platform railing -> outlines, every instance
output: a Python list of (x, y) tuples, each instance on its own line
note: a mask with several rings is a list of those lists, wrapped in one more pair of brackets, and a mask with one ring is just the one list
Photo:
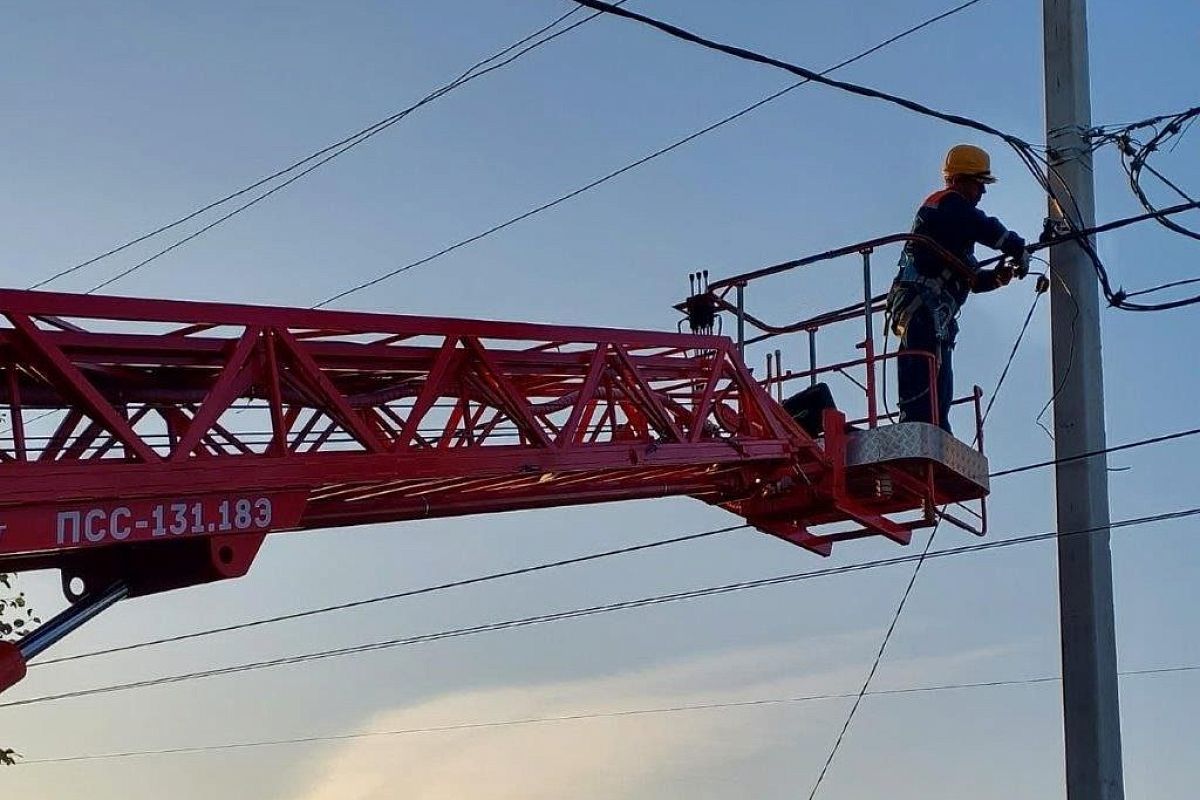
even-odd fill
[[(769, 356), (767, 375), (761, 382), (779, 401), (783, 399), (782, 387), (788, 382), (806, 379), (814, 386), (819, 376), (834, 373), (841, 374), (861, 390), (866, 410), (865, 416), (850, 422), (872, 428), (895, 421), (899, 413), (880, 410), (881, 401), (886, 409), (886, 398), (881, 398), (879, 374), (880, 363), (901, 357), (919, 357), (928, 360), (929, 392), (934, 424), (940, 424), (937, 396), (937, 360), (934, 354), (921, 351), (880, 352), (876, 347), (875, 320), (876, 314), (885, 314), (886, 294), (874, 294), (872, 277), (872, 256), (876, 248), (894, 244), (917, 243), (932, 250), (960, 273), (973, 277), (974, 271), (960, 259), (933, 240), (917, 234), (897, 233), (708, 282), (695, 284), (702, 293), (675, 307), (687, 313), (699, 304), (715, 317), (723, 312), (732, 314), (736, 324), (735, 339), (739, 353), (744, 355), (746, 346), (761, 343), (780, 336), (804, 332), (807, 336), (808, 369), (784, 372), (779, 352), (775, 350), (774, 367)], [(795, 322), (779, 325), (772, 324), (749, 312), (747, 306), (749, 284), (778, 274), (857, 254), (861, 258), (862, 300)], [(819, 363), (818, 334), (826, 328), (862, 319), (864, 338), (854, 346), (863, 352), (863, 357), (825, 365)], [(974, 446), (983, 452), (982, 414), (979, 388), (975, 387), (972, 393), (954, 398), (950, 406), (974, 403), (976, 412)], [(848, 370), (859, 370), (863, 380), (856, 379)], [(748, 333), (748, 329), (757, 330), (758, 334)]]

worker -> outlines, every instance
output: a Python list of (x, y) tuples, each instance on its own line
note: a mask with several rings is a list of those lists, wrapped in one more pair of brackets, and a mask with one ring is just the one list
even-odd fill
[[(944, 164), (945, 188), (930, 195), (919, 208), (911, 233), (929, 238), (957, 258), (950, 260), (930, 246), (917, 241), (907, 242), (900, 259), (898, 273), (888, 295), (887, 308), (892, 332), (900, 338), (900, 349), (930, 353), (936, 360), (936, 423), (950, 433), (949, 412), (953, 394), (952, 353), (958, 331), (957, 316), (969, 292), (987, 292), (1009, 284), (1015, 273), (1023, 276), (1028, 272), (1029, 256), (1023, 239), (977, 207), (988, 185), (995, 182), (988, 153), (979, 147), (962, 143), (949, 149)], [(898, 356), (897, 362), (900, 421), (935, 422), (931, 400), (929, 359), (919, 356)], [(1002, 263), (994, 269), (981, 269), (973, 254), (976, 243), (995, 249), (1012, 259), (1016, 267)]]

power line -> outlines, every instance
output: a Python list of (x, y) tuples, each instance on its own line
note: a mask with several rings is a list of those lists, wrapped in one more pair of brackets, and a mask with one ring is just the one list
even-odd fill
[[(1156, 126), (1160, 123), (1182, 117), (1190, 117), (1200, 112), (1200, 105), (1182, 111), (1158, 115), (1132, 122), (1093, 126), (1088, 133), (1093, 138), (1099, 140), (1093, 147), (1093, 149), (1117, 139), (1121, 133), (1125, 133), (1138, 129)], [(1059, 133), (1064, 129), (1054, 129), (1050, 133)]]
[[(429, 255), (327, 298), (314, 306), (320, 308), (430, 262), (570, 200), (726, 125), (740, 118), (810, 82), (810, 79), (802, 79), (766, 96), (755, 102), (646, 155), (575, 189), (485, 230), (449, 245)], [(977, 4), (982, 0), (970, 0), (921, 22), (875, 45), (824, 70), (820, 75), (826, 75), (865, 58), (905, 38)]]
[(125, 652), (169, 643), (173, 643), (350, 609), (494, 581), (651, 549), (697, 540), (748, 528), (747, 524), (742, 524), (693, 533), (580, 556), (403, 591), (224, 626), (45, 660), (32, 663), (31, 667), (44, 666)]
[[(409, 597), (498, 580), (698, 539), (749, 528), (747, 524), (694, 533), (576, 557), (409, 590), (381, 595), (223, 626), (206, 629), (30, 663), (33, 668), (109, 655), (263, 626), (402, 599)], [(997, 478), (1085, 459), (1099, 455), (1128, 450), (1188, 437), (1200, 434), (1200, 427), (1142, 439), (1072, 456), (1035, 462), (992, 472), (989, 478)], [(993, 394), (994, 399), (1003, 383), (1003, 373)]]
[[(892, 624), (893, 629), (895, 625), (898, 618), (903, 607), (903, 599), (902, 599), (900, 607), (901, 608), (897, 610), (896, 614), (896, 618), (894, 618)], [(912, 585), (912, 581), (910, 581), (908, 588), (905, 593), (905, 598), (907, 598), (909, 590), (910, 591), (911, 591)], [(857, 696), (860, 701), (862, 696), (865, 692), (865, 686), (864, 688), (864, 692), (862, 692)], [(265, 196), (259, 198), (252, 202), (256, 202), (260, 199), (263, 199), (268, 195), (263, 195)], [(877, 666), (879, 662), (879, 658), (877, 657), (875, 664), (875, 666)], [(227, 216), (223, 218), (219, 221), (222, 221), (232, 215), (227, 215)], [(117, 278), (121, 277), (126, 274), (128, 274), (128, 271), (119, 276), (117, 276)], [(915, 582), (916, 573), (917, 572), (914, 572), (913, 579)], [(276, 191), (280, 188), (283, 188), (281, 187), (276, 187), (278, 188), (272, 190), (272, 192)], [(926, 553), (922, 553), (921, 558), (923, 559)], [(1028, 325), (1028, 318), (1027, 316), (1026, 323), (1026, 328)], [(919, 569), (921, 561), (918, 561), (918, 569)], [(886, 646), (887, 641), (885, 637), (884, 646)], [(881, 647), (880, 654), (881, 656), (883, 651)], [(1020, 336), (1018, 339), (1018, 346), (1020, 341), (1020, 340)], [(874, 666), (872, 669), (872, 675), (874, 672)], [(1022, 336), (1024, 332), (1024, 327), (1022, 330)], [(891, 627), (889, 630), (889, 636), (891, 632)], [(870, 680), (870, 677), (868, 677), (868, 684)], [(1030, 315), (1032, 315), (1032, 310), (1031, 308)], [(927, 543), (926, 549), (928, 549), (928, 545)], [(847, 724), (848, 725), (849, 724), (849, 720), (848, 719)], [(302, 175), (307, 173), (301, 173), (301, 175)], [(843, 730), (843, 734), (845, 732), (844, 728)], [(1003, 379), (1003, 374), (1001, 380), (1002, 381)], [(746, 527), (744, 526), (737, 526), (740, 527)], [(815, 792), (816, 791), (814, 787), (814, 794)], [(811, 80), (811, 78), (809, 79), (805, 79), (807, 80)], [(207, 230), (209, 228), (207, 228), (203, 230)], [(1015, 353), (1015, 347), (1014, 349), (1014, 355)], [(578, 23), (576, 24), (580, 24), (582, 23)], [(233, 213), (237, 213), (236, 211)], [(107, 284), (103, 284), (101, 285), (105, 285)], [(990, 405), (989, 403), (989, 407), (990, 409)], [(840, 742), (840, 738), (839, 736), (839, 740)], [(295, 178), (292, 179), (295, 180)], [(969, 5), (971, 4), (966, 4)], [(325, 162), (320, 162), (323, 163)], [(288, 184), (283, 184), (286, 185)], [(269, 195), (270, 193), (267, 194)], [(243, 208), (245, 207), (244, 205)], [(137, 268), (136, 266), (135, 269)], [(361, 287), (364, 288), (366, 287)], [(1035, 302), (1036, 304), (1036, 299)], [(993, 398), (994, 400), (994, 395)], [(857, 702), (856, 705), (857, 707)], [(832, 759), (832, 754), (831, 757)]]
[(581, 608), (440, 631), (433, 633), (297, 654), (284, 657), (78, 690), (0, 703), (0, 708), (9, 708), (186, 682), (198, 679), (242, 673), (396, 648), (597, 615), (792, 583), (816, 578), (862, 571), (917, 561), (982, 552), (1045, 541), (1073, 535), (1088, 535), (1107, 530), (1131, 527), (1200, 515), (1200, 506), (1174, 511), (1117, 521), (1105, 526), (1060, 533), (1053, 531), (929, 552), (719, 585)]
[[(765, 698), (737, 701), (686, 704), (601, 712), (591, 712), (491, 721), (485, 721), (378, 731), (272, 739), (147, 750), (135, 750), (33, 759), (19, 761), (18, 766), (109, 760), (218, 752), (266, 747), (360, 740), (365, 739), (512, 727), (579, 721), (663, 715), (702, 711), (754, 708), (822, 701), (854, 698), (858, 693), (826, 693), (820, 694)], [(867, 692), (867, 696), (893, 696), (1057, 683), (1062, 679), (1053, 675), (1030, 678), (901, 687)], [(1164, 675), (1200, 671), (1200, 665), (1183, 665), (1174, 667), (1121, 671), (1122, 677)]]
[[(1195, 199), (1177, 184), (1149, 163), (1149, 158), (1155, 153), (1161, 151), (1166, 141), (1174, 139), (1171, 151), (1181, 141), (1200, 114), (1200, 106), (1175, 115), (1128, 125), (1117, 134), (1102, 134), (1103, 138), (1117, 143), (1121, 164), (1127, 175), (1132, 192), (1145, 210), (1153, 212), (1156, 208), (1141, 185), (1141, 173), (1143, 168), (1185, 201), (1195, 203)], [(1190, 278), (1170, 282), (1124, 294), (1126, 298), (1148, 295), (1172, 288), (1189, 285), (1200, 282), (1200, 278)], [(1200, 241), (1200, 233), (1170, 219), (1158, 218), (1158, 223), (1172, 232)], [(1132, 136), (1133, 131), (1148, 126), (1155, 126), (1164, 121), (1168, 121), (1167, 125), (1144, 144), (1135, 142)]]
[[(924, 116), (994, 136), (1010, 146), (1035, 179), (1063, 211), (1062, 220), (1070, 232), (1067, 236), (1056, 239), (1051, 245), (1072, 241), (1084, 251), (1092, 264), (1106, 298), (1111, 306), (1128, 311), (1162, 311), (1200, 303), (1200, 295), (1168, 302), (1151, 304), (1129, 302), (1127, 293), (1122, 290), (1114, 290), (1106, 268), (1078, 222), (1078, 205), (1066, 182), (1060, 180), (1055, 167), (1031, 145), (1020, 138), (976, 119), (939, 110), (902, 96), (861, 85), (826, 77), (810, 69), (747, 49), (715, 41), (666, 22), (598, 0), (573, 0), (578, 4), (652, 27), (674, 38), (740, 59), (773, 67), (851, 94), (885, 102)], [(1150, 217), (1162, 221), (1166, 217), (1160, 213), (1152, 213)], [(1158, 211), (1148, 206), (1148, 211)]]
[[(1117, 133), (1100, 134), (1100, 140), (1096, 147), (1109, 142), (1115, 142), (1132, 191), (1145, 210), (1152, 211), (1156, 209), (1141, 185), (1141, 173), (1144, 168), (1186, 201), (1194, 201), (1188, 193), (1148, 163), (1150, 157), (1161, 150), (1166, 141), (1175, 138), (1177, 144), (1195, 119), (1200, 116), (1200, 106), (1167, 117), (1130, 124)], [(1200, 233), (1170, 220), (1158, 219), (1159, 223), (1173, 232), (1200, 241)], [(1153, 136), (1144, 144), (1135, 141), (1132, 136), (1133, 131), (1146, 127), (1155, 127), (1163, 121), (1168, 123), (1160, 130), (1156, 130)], [(1149, 293), (1144, 290), (1138, 294)]]
[(494, 63), (560, 24), (582, 9), (577, 6), (514, 43), (475, 63), (456, 78), (430, 93), (417, 102), (252, 183), (153, 230), (138, 236), (93, 257), (62, 270), (47, 278), (32, 285), (30, 289), (39, 288), (179, 226), (203, 214), (268, 184), (312, 162), (316, 162), (282, 184), (240, 206), (228, 214), (90, 290), (94, 291), (137, 270), (272, 195), (324, 164), (382, 132), (420, 108), (467, 83), (504, 66), (561, 35), (598, 16), (600, 12), (596, 12), (544, 39), (537, 41), (499, 63)]
[(1074, 462), (1098, 456), (1189, 437), (1200, 434), (1200, 428), (1193, 428), (1168, 434), (1160, 435), (1064, 457), (1035, 462), (990, 473), (989, 478), (1002, 477), (1061, 464)]
[(938, 110), (904, 97), (865, 86), (828, 77), (811, 69), (765, 55), (757, 52), (708, 39), (669, 23), (598, 0), (573, 0), (578, 4), (649, 26), (677, 39), (741, 59), (781, 69), (805, 79), (860, 96), (887, 102), (917, 113), (963, 127), (971, 128), (1009, 142), (1015, 142), (1028, 148), (1028, 143), (1011, 134), (1006, 133), (990, 125), (968, 117)]
[[(28, 420), (23, 420), (23, 425), (28, 425), (46, 418), (58, 412), (57, 410), (51, 410), (40, 414)], [(0, 433), (2, 435), (13, 430), (13, 423), (9, 423)]]
[(1041, 298), (1045, 292), (1041, 290), (1043, 285), (1041, 276), (1039, 276), (1039, 282), (1035, 290), (1035, 296), (1012, 347), (997, 382), (996, 387), (991, 396), (982, 415), (981, 422), (986, 422), (1003, 385), (1015, 360)]
[[(395, 593), (198, 631), (37, 662), (31, 666), (42, 666), (112, 654), (177, 642), (328, 613), (516, 576), (682, 542), (747, 528), (747, 525), (738, 525), (572, 558)], [(1106, 448), (1100, 451), (1040, 462), (993, 473), (988, 477), (997, 477), (1146, 445), (1159, 443), (1200, 433), (1200, 429), (1192, 429)], [(1038, 291), (1024, 321), (984, 413), (985, 421), (1003, 385), (1024, 337), (1042, 292)], [(912, 587), (911, 582), (900, 604), (901, 609)], [(932, 535), (924, 548), (926, 553), (932, 543)], [(914, 581), (920, 566), (920, 560), (914, 574)]]
[[(886, 630), (869, 670), (810, 792), (808, 800), (814, 800), (827, 775), (863, 700), (867, 694), (924, 564), (942, 521), (946, 518), (944, 505), (933, 527)], [(1034, 300), (1021, 327), (983, 413), (981, 417), (981, 424), (986, 421), (1000, 393), (1021, 346), (1040, 298), (1043, 293), (1043, 280), (1039, 277)], [(981, 428), (976, 434), (974, 445), (982, 434)]]
[(1134, 297), (1142, 295), (1154, 293), (1167, 289), (1186, 285), (1190, 285), (1200, 283), (1200, 277), (1192, 277), (1194, 278), (1183, 279), (1174, 281), (1128, 293), (1126, 297)]
[[(108, 286), (137, 271), (164, 255), (194, 239), (290, 185), (344, 152), (387, 127), (423, 105), (436, 99), (470, 81), (506, 66), (527, 53), (598, 16), (594, 13), (551, 35), (530, 45), (501, 61), (473, 74), (468, 74), (434, 92), (412, 107), (397, 115), (382, 127), (331, 153), (277, 186), (245, 203), (200, 229), (88, 290), (88, 294)], [(618, 0), (620, 5), (628, 0)]]
[(814, 800), (838, 752), (876, 673), (925, 561), (928, 556), (941, 521), (939, 517), (919, 557), (880, 644), (863, 684), (854, 697), (854, 701), (808, 796), (808, 800)]

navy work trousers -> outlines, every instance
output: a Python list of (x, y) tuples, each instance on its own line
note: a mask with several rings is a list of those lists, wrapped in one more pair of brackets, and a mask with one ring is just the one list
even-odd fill
[[(936, 389), (938, 412), (938, 425), (950, 433), (949, 413), (953, 392), (952, 354), (954, 344), (952, 331), (945, 339), (939, 339), (931, 312), (922, 305), (913, 314), (900, 341), (900, 349), (932, 353), (938, 360), (936, 368)], [(897, 362), (900, 422), (933, 422), (931, 401), (929, 362), (928, 358), (913, 356), (899, 356)]]

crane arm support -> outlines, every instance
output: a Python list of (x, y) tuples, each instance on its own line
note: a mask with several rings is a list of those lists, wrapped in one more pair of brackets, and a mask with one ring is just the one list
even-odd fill
[(269, 533), (657, 497), (686, 496), (723, 507), (769, 533), (825, 555), (834, 540), (811, 532), (812, 526), (841, 521), (860, 526), (859, 533), (907, 541), (907, 533), (884, 515), (926, 507), (935, 490), (917, 481), (879, 481), (889, 466), (854, 472), (846, 460), (844, 416), (829, 417), (824, 441), (809, 437), (754, 378), (727, 337), (660, 332), (0, 290), (0, 500), (0, 572), (58, 568), (72, 608), (50, 629), (0, 651), (0, 688), (23, 674), (23, 660), (117, 600), (246, 574)]
[[(195, 538), (246, 540), (270, 532), (647, 497), (689, 495), (719, 504), (786, 469), (822, 470), (825, 455), (756, 384), (725, 338), (666, 333), (0, 290), (1, 403), (11, 411), (0, 444), (0, 570), (86, 564), (92, 552), (140, 549)], [(138, 594), (136, 576), (105, 575), (126, 579)], [(105, 554), (106, 573), (120, 559)]]

